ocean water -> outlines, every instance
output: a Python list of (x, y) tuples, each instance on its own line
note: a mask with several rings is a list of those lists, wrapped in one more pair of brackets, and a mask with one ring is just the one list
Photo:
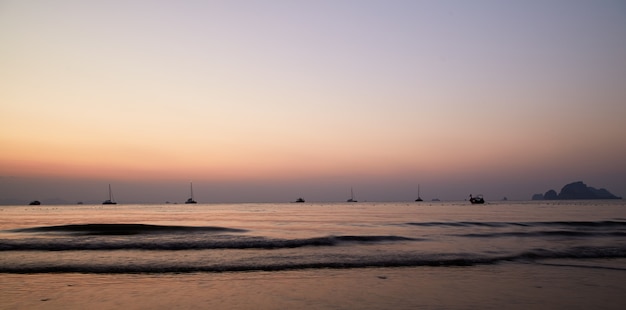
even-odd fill
[(467, 202), (350, 203), (212, 204), (0, 206), (0, 308), (116, 308), (155, 309), (180, 308), (283, 309), (287, 307), (311, 309), (470, 308), (587, 308), (622, 309), (626, 303), (626, 202), (617, 201), (560, 201), (490, 202), (484, 205), (472, 205)]

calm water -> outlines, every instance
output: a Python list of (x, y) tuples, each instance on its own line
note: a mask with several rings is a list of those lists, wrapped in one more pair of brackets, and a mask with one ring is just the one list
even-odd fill
[[(472, 305), (491, 308), (519, 306), (544, 305), (571, 307), (567, 302), (555, 300), (570, 285), (572, 290), (586, 289), (590, 294), (580, 302), (599, 300), (594, 305), (617, 309), (625, 305), (626, 279), (626, 204), (622, 201), (560, 201), (556, 202), (500, 202), (474, 206), (466, 202), (252, 204), (5, 206), (0, 207), (0, 266), (2, 293), (0, 306), (24, 307), (39, 306), (50, 308), (69, 306), (82, 307), (106, 288), (117, 298), (99, 300), (101, 308), (114, 308), (120, 303), (138, 308), (168, 307), (164, 300), (190, 295), (174, 305), (200, 308), (209, 305), (233, 308), (273, 308), (288, 306), (311, 308), (408, 308), (418, 305), (429, 307), (460, 307)], [(528, 283), (526, 289), (517, 288), (519, 303), (496, 299), (477, 287), (489, 287), (506, 280), (491, 290)], [(454, 291), (485, 297), (468, 304), (471, 300), (443, 288), (453, 286), (470, 281)], [(143, 287), (134, 297), (150, 296), (137, 305), (126, 292)], [(207, 296), (209, 290), (223, 299), (198, 302), (197, 296)], [(524, 303), (549, 292), (550, 297), (536, 304)], [(583, 274), (592, 285), (570, 283)], [(55, 290), (48, 285), (60, 281), (68, 284)], [(562, 283), (557, 287), (536, 291), (550, 283)], [(431, 292), (418, 301), (412, 297)], [(333, 295), (339, 290), (345, 291), (340, 297)], [(258, 294), (260, 288), (270, 291), (265, 294)], [(292, 290), (300, 286), (300, 295)], [(379, 294), (361, 294), (370, 290)]]

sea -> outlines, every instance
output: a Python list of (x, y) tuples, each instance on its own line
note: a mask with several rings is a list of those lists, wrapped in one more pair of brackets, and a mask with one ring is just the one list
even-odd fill
[(626, 202), (619, 200), (574, 201), (488, 201), (483, 205), (473, 205), (466, 201), (321, 203), (153, 204), (0, 206), (0, 309), (7, 309), (284, 309), (626, 309)]

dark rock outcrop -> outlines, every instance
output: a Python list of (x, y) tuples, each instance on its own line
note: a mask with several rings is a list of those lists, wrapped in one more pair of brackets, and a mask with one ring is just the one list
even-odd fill
[(544, 195), (536, 194), (532, 196), (532, 200), (564, 200), (587, 199), (621, 199), (623, 198), (614, 195), (605, 189), (598, 189), (588, 186), (581, 181), (578, 181), (565, 185), (558, 194), (553, 190), (549, 190)]
[(587, 185), (580, 181), (565, 185), (559, 194), (559, 199), (621, 199), (621, 197), (618, 197), (612, 194), (605, 189), (596, 189), (592, 187), (588, 187)]
[(543, 194), (539, 193), (540, 194), (535, 194), (532, 196), (532, 200), (543, 200), (544, 198)]
[(544, 195), (544, 199), (547, 200), (554, 200), (559, 199), (558, 195), (557, 195), (556, 191), (551, 189), (552, 190), (547, 191)]

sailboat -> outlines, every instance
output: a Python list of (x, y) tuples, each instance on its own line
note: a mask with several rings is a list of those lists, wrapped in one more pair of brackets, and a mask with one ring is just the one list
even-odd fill
[(418, 183), (418, 198), (414, 201), (419, 202), (423, 201), (423, 200), (420, 196), (420, 186)]
[(353, 189), (352, 187), (351, 190), (351, 198), (346, 201), (349, 202), (357, 202), (357, 201), (354, 196)]
[(194, 200), (193, 193), (193, 185), (194, 184), (190, 183), (190, 191), (191, 197), (186, 200), (185, 203), (186, 204), (194, 204), (198, 203)]
[(112, 189), (111, 191), (111, 186), (110, 183), (108, 187), (109, 195), (109, 199), (106, 200), (101, 203), (104, 205), (113, 205), (118, 204), (113, 200)]

